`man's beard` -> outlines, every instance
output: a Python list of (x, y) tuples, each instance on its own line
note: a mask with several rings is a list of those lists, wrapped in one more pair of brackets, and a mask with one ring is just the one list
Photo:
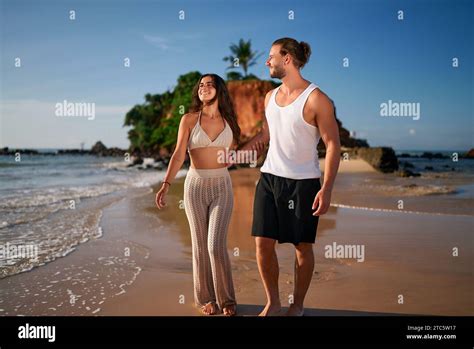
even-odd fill
[(275, 78), (280, 79), (284, 78), (286, 75), (286, 74), (283, 68), (282, 68), (275, 66), (270, 74), (271, 78)]

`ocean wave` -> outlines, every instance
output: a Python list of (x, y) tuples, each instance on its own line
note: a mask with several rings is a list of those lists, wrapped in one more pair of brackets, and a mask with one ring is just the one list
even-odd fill
[(398, 185), (382, 184), (380, 185), (371, 184), (363, 186), (369, 190), (373, 190), (384, 195), (413, 196), (437, 195), (448, 194), (454, 194), (458, 192), (454, 186), (444, 185), (424, 185), (414, 184)]
[[(103, 207), (123, 197), (130, 190), (141, 188), (150, 188), (163, 179), (165, 172), (154, 170), (140, 170), (128, 167), (124, 172), (117, 175), (107, 173), (105, 169), (101, 169), (100, 175), (87, 179), (101, 182), (85, 185), (69, 185), (28, 188), (7, 188), (0, 191), (0, 245), (10, 244), (23, 245), (32, 244), (38, 248), (39, 252), (37, 258), (1, 258), (0, 263), (0, 278), (27, 271), (69, 254), (78, 246), (92, 239), (99, 239), (103, 233), (99, 224)], [(187, 169), (178, 171), (177, 178), (186, 175)], [(124, 165), (120, 163), (110, 163), (111, 167)], [(44, 184), (43, 178), (38, 178), (38, 185)], [(70, 183), (80, 183), (83, 179), (75, 180)]]
[[(0, 196), (0, 210), (9, 210), (19, 208), (23, 209), (42, 206), (51, 206), (58, 205), (63, 208), (70, 204), (72, 200), (77, 201), (86, 198), (91, 198), (130, 188), (137, 188), (150, 187), (156, 184), (163, 179), (165, 172), (161, 171), (145, 171), (133, 170), (125, 176), (117, 177), (110, 176), (110, 183), (100, 183), (91, 185), (51, 187), (13, 190), (8, 193)], [(185, 175), (188, 170), (180, 170), (176, 177), (181, 177)]]
[(391, 209), (379, 208), (360, 206), (349, 205), (333, 203), (334, 204), (330, 204), (331, 207), (342, 208), (346, 209), (361, 210), (377, 212), (397, 213), (408, 214), (433, 215), (440, 216), (457, 216), (470, 217), (474, 217), (473, 215), (465, 214), (444, 213), (434, 212), (413, 211), (411, 210), (401, 210)]
[[(74, 211), (64, 211), (51, 217), (50, 215), (44, 219), (22, 225), (21, 227), (17, 226), (10, 227), (9, 231), (2, 235), (0, 239), (1, 254), (0, 263), (0, 279), (5, 277), (27, 271), (55, 260), (55, 259), (66, 256), (75, 250), (77, 246), (86, 242), (92, 239), (99, 239), (102, 235), (102, 230), (99, 224), (102, 214), (102, 209), (84, 210)], [(19, 254), (21, 250), (24, 254)], [(27, 255), (23, 252), (28, 251)]]

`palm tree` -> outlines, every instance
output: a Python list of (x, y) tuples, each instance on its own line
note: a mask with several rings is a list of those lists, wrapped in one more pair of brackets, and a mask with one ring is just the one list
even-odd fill
[(256, 51), (252, 51), (251, 46), (251, 40), (245, 41), (241, 38), (238, 44), (233, 44), (229, 47), (232, 53), (232, 54), (228, 56), (223, 58), (224, 61), (230, 61), (230, 66), (226, 69), (233, 69), (238, 68), (234, 65), (237, 58), (238, 66), (243, 68), (244, 74), (244, 78), (248, 76), (248, 68), (256, 64), (257, 60), (263, 53), (259, 53)]

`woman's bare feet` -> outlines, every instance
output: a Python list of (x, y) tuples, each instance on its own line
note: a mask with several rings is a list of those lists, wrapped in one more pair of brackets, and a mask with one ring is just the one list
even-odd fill
[(202, 313), (205, 315), (215, 315), (217, 312), (217, 306), (215, 303), (211, 302), (210, 302), (208, 303), (207, 303), (203, 306), (201, 308)]
[(223, 307), (223, 314), (227, 316), (235, 316), (236, 314), (236, 305), (234, 304), (230, 304), (228, 305)]
[(258, 316), (276, 316), (280, 315), (281, 310), (281, 306), (282, 305), (278, 304), (267, 303), (267, 304), (263, 310)]

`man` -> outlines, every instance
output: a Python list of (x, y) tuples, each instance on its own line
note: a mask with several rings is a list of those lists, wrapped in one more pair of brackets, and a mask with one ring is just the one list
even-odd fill
[[(260, 316), (280, 315), (281, 309), (278, 284), (279, 269), (275, 246), (276, 240), (280, 243), (293, 243), (295, 247), (295, 276), (293, 302), (285, 315), (290, 316), (302, 316), (304, 312), (304, 299), (311, 282), (314, 266), (313, 246), (315, 239), (319, 216), (325, 214), (330, 206), (331, 194), (340, 161), (340, 147), (339, 132), (335, 117), (333, 103), (317, 86), (301, 77), (301, 69), (307, 62), (311, 53), (310, 45), (288, 38), (280, 38), (273, 43), (266, 64), (269, 68), (271, 77), (279, 79), (283, 82), (278, 88), (268, 92), (265, 98), (265, 113), (262, 130), (244, 146), (240, 150), (256, 150), (259, 156), (263, 151), (265, 144), (270, 143), (266, 159), (261, 169), (261, 176), (256, 189), (253, 218), (252, 233), (256, 241), (257, 261), (267, 298), (267, 303)], [(317, 145), (321, 137), (326, 145), (324, 180), (321, 188)]]

